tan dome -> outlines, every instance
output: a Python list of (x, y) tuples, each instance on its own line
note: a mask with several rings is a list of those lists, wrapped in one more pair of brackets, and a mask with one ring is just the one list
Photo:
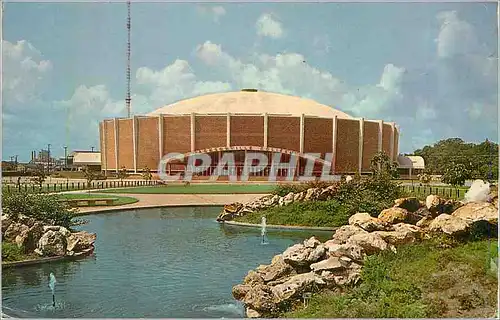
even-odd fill
[(242, 91), (238, 92), (234, 92), (211, 94), (192, 98), (184, 100), (165, 106), (147, 114), (149, 116), (154, 116), (162, 114), (176, 114), (174, 115), (195, 113), (204, 114), (224, 114), (228, 113), (237, 114), (278, 114), (298, 116), (302, 114), (312, 116), (333, 118), (335, 115), (339, 118), (351, 119), (352, 117), (345, 113), (309, 99), (267, 92), (253, 92)]

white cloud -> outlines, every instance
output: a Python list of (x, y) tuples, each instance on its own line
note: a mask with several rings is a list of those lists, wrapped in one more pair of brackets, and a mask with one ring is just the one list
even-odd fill
[(221, 18), (226, 15), (226, 11), (224, 7), (222, 6), (213, 6), (197, 5), (197, 9), (200, 14), (205, 15), (210, 15), (214, 22), (219, 23)]
[(52, 67), (52, 63), (47, 60), (43, 60), (40, 52), (30, 43), (25, 40), (18, 41), (17, 43), (12, 43), (8, 41), (2, 40), (3, 68), (3, 83), (2, 88), (7, 108), (14, 103), (26, 103), (35, 99), (41, 94), (41, 86), (46, 78)]
[(455, 55), (468, 54), (475, 53), (480, 47), (478, 44), (477, 38), (474, 30), (471, 24), (463, 20), (459, 19), (458, 15), (456, 11), (446, 11), (438, 14), (437, 17), (441, 24), (440, 31), (436, 40), (438, 57), (442, 58), (451, 57)]
[(260, 16), (256, 23), (257, 34), (260, 36), (268, 37), (276, 39), (282, 37), (284, 33), (282, 26), (280, 22), (275, 20), (270, 14), (266, 13)]

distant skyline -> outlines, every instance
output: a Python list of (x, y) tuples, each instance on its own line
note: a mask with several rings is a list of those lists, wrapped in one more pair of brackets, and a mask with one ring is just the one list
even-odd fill
[[(143, 114), (179, 100), (208, 93), (232, 91), (249, 88), (310, 98), (357, 117), (397, 122), (401, 129), (399, 152), (406, 153), (444, 138), (459, 137), (467, 141), (477, 142), (489, 139), (498, 142), (497, 23), (497, 3), (491, 3), (138, 3), (132, 3), (132, 114)], [(64, 144), (69, 150), (99, 149), (98, 123), (108, 117), (125, 117), (126, 3), (35, 3), (5, 3), (3, 22), (3, 134), (2, 159), (7, 160), (15, 154), (20, 161), (29, 161), (32, 150), (39, 151), (51, 143), (51, 154), (64, 155)]]

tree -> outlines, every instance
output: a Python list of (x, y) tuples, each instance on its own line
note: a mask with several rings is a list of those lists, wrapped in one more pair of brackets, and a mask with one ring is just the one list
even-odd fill
[(397, 162), (392, 161), (388, 155), (384, 152), (377, 152), (372, 158), (370, 163), (372, 171), (376, 176), (386, 175), (392, 178), (398, 178), (399, 176), (398, 170), (398, 166)]
[(152, 179), (152, 177), (151, 170), (146, 166), (143, 170), (142, 175), (143, 179), (148, 181)]
[(460, 163), (452, 163), (447, 167), (445, 172), (442, 178), (442, 182), (449, 184), (453, 186), (463, 186), (466, 180), (471, 178), (471, 172), (464, 164)]
[(47, 176), (45, 171), (41, 165), (37, 166), (30, 180), (35, 184), (42, 188), (43, 183), (46, 179)]
[(87, 182), (87, 188), (90, 189), (92, 181), (96, 180), (97, 178), (97, 172), (93, 170), (88, 167), (87, 166), (84, 172), (84, 176)]
[(117, 176), (122, 182), (123, 180), (124, 179), (128, 177), (128, 174), (126, 168), (123, 166), (118, 172)]
[(417, 176), (420, 182), (424, 184), (424, 185), (428, 185), (429, 184), (431, 180), (431, 176), (429, 174), (425, 173), (422, 173)]

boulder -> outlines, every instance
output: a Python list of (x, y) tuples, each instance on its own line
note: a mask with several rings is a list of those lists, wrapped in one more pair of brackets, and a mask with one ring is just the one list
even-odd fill
[(413, 243), (421, 239), (421, 232), (420, 228), (409, 224), (400, 223), (395, 225), (395, 231), (377, 231), (373, 233), (380, 236), (383, 240), (389, 244), (396, 245), (400, 245), (404, 244)]
[(325, 248), (327, 248), (329, 256), (340, 257), (346, 256), (358, 262), (363, 261), (366, 255), (363, 248), (355, 243), (351, 243), (339, 244), (335, 243), (331, 240), (325, 242)]
[(286, 249), (283, 253), (283, 258), (285, 262), (293, 267), (301, 266), (305, 266), (309, 265), (308, 259), (313, 250), (312, 248), (307, 248), (302, 244), (296, 244)]
[(2, 235), (4, 235), (9, 226), (14, 222), (8, 215), (2, 215), (1, 220), (1, 225)]
[(493, 224), (498, 224), (498, 210), (493, 204), (486, 202), (470, 202), (454, 211), (451, 215), (471, 222), (481, 220), (485, 220)]
[(344, 225), (337, 229), (333, 235), (331, 241), (334, 243), (342, 244), (347, 242), (348, 239), (353, 235), (359, 233), (367, 233), (367, 231), (366, 231), (360, 227), (353, 225)]
[(236, 202), (237, 203), (228, 204), (224, 206), (224, 211), (228, 213), (236, 213), (244, 206), (240, 203)]
[(294, 272), (294, 269), (288, 264), (284, 261), (281, 255), (277, 255), (272, 261), (271, 265), (267, 265), (259, 266), (256, 271), (265, 283), (279, 279), (289, 275)]
[(454, 236), (462, 235), (468, 231), (469, 225), (465, 220), (458, 217), (447, 214), (441, 214), (432, 221), (428, 227), (429, 231), (434, 232), (442, 232), (449, 235)]
[(293, 202), (299, 202), (303, 200), (305, 196), (305, 193), (304, 192), (300, 192), (294, 195), (294, 197)]
[(356, 234), (350, 237), (347, 244), (356, 245), (362, 248), (364, 252), (368, 255), (374, 254), (383, 251), (387, 250), (389, 247), (387, 243), (382, 239), (380, 235), (373, 233), (368, 233), (364, 234), (360, 233), (361, 234)]
[(41, 252), (43, 256), (64, 256), (66, 253), (66, 248), (67, 246), (66, 239), (61, 232), (50, 230), (43, 234), (43, 236), (39, 239), (37, 249)]
[(307, 188), (306, 194), (304, 198), (305, 201), (315, 200), (320, 189), (318, 188), (309, 188), (308, 190)]
[(450, 214), (458, 207), (461, 205), (460, 202), (453, 200), (447, 200), (440, 197), (436, 195), (429, 195), (426, 199), (426, 207), (431, 213), (432, 217), (435, 217), (443, 213)]
[(23, 224), (31, 228), (36, 222), (36, 219), (32, 217), (29, 217), (25, 215), (20, 214), (19, 216), (18, 214), (17, 220), (18, 222)]
[(312, 271), (320, 273), (323, 271), (331, 271), (340, 270), (345, 268), (345, 263), (342, 263), (340, 258), (338, 257), (329, 257), (328, 259), (315, 263), (311, 264), (310, 267)]
[(420, 202), (419, 201), (416, 197), (406, 197), (408, 198), (403, 198), (397, 199), (396, 198), (394, 207), (396, 207), (404, 209), (410, 212), (416, 212), (421, 206)]
[(260, 318), (263, 316), (260, 313), (255, 310), (254, 310), (250, 308), (246, 308), (246, 314), (247, 318)]
[(286, 205), (285, 206), (290, 204), (294, 202), (294, 196), (295, 196), (293, 192), (291, 192), (286, 195), (286, 196), (281, 199), (283, 199), (282, 204), (282, 205)]
[(11, 242), (15, 241), (16, 237), (23, 235), (30, 229), (29, 227), (19, 222), (12, 222), (6, 230), (3, 236), (4, 239)]
[(303, 243), (306, 248), (314, 248), (321, 244), (321, 242), (314, 236), (310, 238), (305, 240), (304, 241)]
[(93, 245), (96, 239), (96, 234), (94, 233), (89, 233), (85, 231), (81, 231), (79, 232), (71, 233), (67, 239), (67, 251), (71, 251), (80, 252), (89, 248)]
[(233, 297), (237, 300), (240, 300), (244, 298), (247, 293), (251, 290), (252, 286), (247, 284), (238, 284), (232, 288), (232, 293)]
[(22, 245), (23, 245), (25, 253), (32, 252), (37, 248), (38, 243), (40, 239), (43, 235), (44, 233), (43, 228), (43, 224), (40, 222), (36, 222), (28, 231), (26, 235), (26, 237)]
[(250, 270), (247, 275), (244, 279), (243, 283), (246, 284), (248, 284), (252, 286), (259, 284), (264, 284), (264, 280), (263, 280), (261, 275), (255, 271), (251, 270)]
[(381, 211), (381, 212), (378, 217), (381, 221), (393, 224), (404, 222), (407, 222), (409, 218), (409, 211), (403, 208), (399, 207), (393, 207)]
[(315, 292), (317, 288), (318, 288), (327, 284), (321, 277), (317, 275), (313, 272), (308, 273), (300, 274), (289, 278), (286, 282), (275, 286), (271, 288), (272, 292), (274, 295), (274, 301), (279, 305), (298, 297), (301, 297), (303, 292)]
[(322, 259), (325, 255), (327, 251), (326, 247), (322, 244), (320, 244), (315, 248), (313, 249), (309, 256), (307, 260), (308, 263), (313, 263)]
[(425, 207), (425, 203), (424, 206), (418, 209), (414, 214), (422, 218), (423, 217), (431, 217), (432, 215), (432, 213)]
[(416, 223), (416, 225), (417, 227), (424, 228), (428, 227), (431, 223), (433, 219), (429, 216), (425, 216), (420, 220)]
[(350, 217), (348, 221), (349, 225), (357, 226), (369, 232), (376, 231), (389, 231), (393, 230), (392, 226), (388, 223), (380, 220), (371, 216), (367, 213), (356, 213)]
[(262, 284), (251, 287), (251, 288), (241, 300), (246, 307), (261, 313), (271, 314), (277, 311), (276, 305), (274, 301), (274, 295), (270, 287)]

